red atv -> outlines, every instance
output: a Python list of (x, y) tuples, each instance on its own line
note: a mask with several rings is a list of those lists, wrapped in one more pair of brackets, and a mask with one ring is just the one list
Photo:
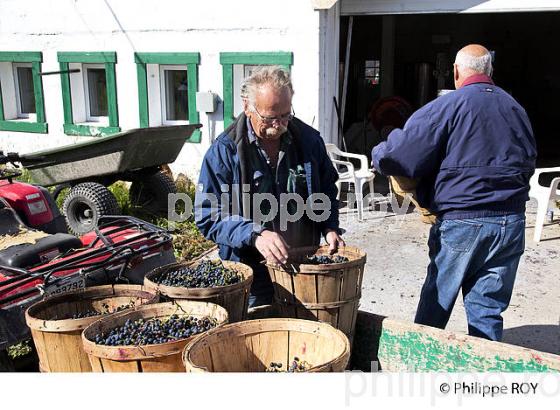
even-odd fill
[[(0, 351), (13, 344), (31, 337), (24, 319), (24, 310), (36, 301), (53, 294), (89, 286), (114, 283), (143, 283), (144, 275), (152, 269), (175, 261), (172, 245), (172, 237), (166, 230), (136, 218), (124, 216), (105, 216), (100, 219), (96, 229), (80, 238), (65, 233), (65, 224), (48, 190), (13, 180), (20, 173), (16, 170), (0, 169)], [(3, 155), (0, 151), (0, 163), (10, 161), (17, 156)]]

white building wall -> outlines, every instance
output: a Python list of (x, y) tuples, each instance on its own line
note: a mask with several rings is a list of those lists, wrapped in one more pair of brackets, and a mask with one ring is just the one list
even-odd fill
[[(115, 51), (117, 55), (116, 72), (119, 124), (123, 130), (139, 127), (137, 80), (133, 52), (200, 52), (201, 60), (199, 67), (199, 91), (213, 91), (222, 98), (222, 68), (219, 61), (219, 52), (284, 51), (293, 52), (294, 60), (292, 71), (295, 91), (294, 108), (299, 118), (319, 128), (319, 12), (314, 11), (309, 1), (287, 0), (280, 2), (269, 0), (209, 0), (205, 1), (187, 0), (0, 0), (0, 51), (43, 51), (42, 71), (58, 71), (57, 51)], [(81, 141), (87, 138), (66, 136), (63, 132), (63, 114), (60, 75), (43, 76), (45, 111), (49, 129), (49, 134), (40, 134), (0, 131), (0, 150), (25, 153)], [(173, 167), (175, 172), (183, 172), (196, 178), (201, 160), (210, 143), (211, 133), (216, 137), (223, 129), (222, 108), (220, 104), (217, 113), (208, 115), (200, 111), (200, 122), (204, 125), (201, 143), (187, 143)]]

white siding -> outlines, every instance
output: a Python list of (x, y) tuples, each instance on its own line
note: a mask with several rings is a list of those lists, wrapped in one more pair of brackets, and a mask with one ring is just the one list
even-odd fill
[[(199, 91), (212, 91), (222, 97), (222, 71), (219, 59), (219, 52), (288, 51), (294, 53), (293, 77), (295, 90), (294, 105), (298, 117), (318, 128), (319, 94), (319, 16), (308, 1), (286, 0), (280, 3), (268, 0), (219, 1), (215, 0), (201, 1), (169, 0), (165, 1), (143, 0), (128, 1), (102, 0), (1, 0), (0, 5), (0, 51), (43, 51), (43, 71), (58, 71), (57, 51), (117, 51), (116, 73), (119, 120), (121, 129), (137, 128), (139, 124), (136, 68), (133, 52), (201, 52), (201, 62), (199, 69)], [(63, 134), (63, 116), (60, 78), (57, 74), (43, 77), (46, 116), (49, 129), (49, 134), (37, 134), (0, 131), (0, 149), (25, 153), (84, 140), (85, 137), (70, 137)], [(179, 158), (173, 166), (175, 171), (185, 172), (196, 177), (201, 159), (210, 142), (209, 127), (217, 135), (224, 129), (220, 105), (217, 113), (208, 115), (200, 111), (200, 121), (204, 126), (201, 144), (186, 144)]]

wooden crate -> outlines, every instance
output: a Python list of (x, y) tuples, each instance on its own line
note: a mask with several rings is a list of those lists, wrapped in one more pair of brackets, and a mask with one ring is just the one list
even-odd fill
[(346, 257), (350, 260), (344, 263), (323, 265), (314, 265), (302, 263), (307, 256), (328, 254), (328, 246), (320, 247), (304, 247), (291, 250), (288, 261), (285, 265), (268, 264), (267, 266), (274, 285), (274, 300), (279, 316), (286, 317), (323, 321), (343, 331), (352, 341), (361, 294), (361, 288), (366, 257), (365, 253), (354, 247), (347, 246), (339, 249), (338, 255)]
[(146, 275), (144, 281), (144, 285), (148, 289), (159, 292), (162, 295), (172, 300), (193, 300), (214, 303), (223, 307), (228, 311), (228, 321), (231, 323), (245, 320), (247, 316), (248, 299), (253, 277), (253, 270), (248, 266), (239, 262), (227, 261), (222, 261), (223, 265), (227, 268), (234, 270), (243, 276), (243, 281), (232, 285), (210, 288), (192, 288), (168, 286), (158, 284), (155, 279), (168, 271), (182, 267), (194, 267), (202, 261), (197, 259), (196, 261), (175, 263), (164, 266), (156, 269)]
[(492, 341), (463, 334), (439, 329), (360, 311), (358, 315), (355, 337), (352, 351), (351, 368), (360, 371), (406, 372), (560, 372), (560, 356), (506, 343)]
[(87, 356), (82, 347), (81, 334), (83, 329), (100, 318), (100, 316), (95, 316), (77, 319), (70, 319), (73, 315), (92, 310), (96, 310), (101, 312), (112, 311), (124, 305), (132, 304), (136, 306), (157, 302), (158, 294), (145, 290), (141, 285), (106, 285), (87, 288), (79, 291), (65, 293), (36, 303), (27, 309), (25, 316), (33, 338), (40, 361), (39, 365), (42, 372), (91, 372), (91, 367)]
[(128, 320), (134, 321), (138, 319), (167, 318), (174, 314), (181, 316), (208, 317), (216, 319), (219, 325), (227, 323), (228, 315), (225, 309), (215, 304), (195, 301), (178, 300), (173, 302), (159, 303), (141, 307), (128, 312), (118, 313), (93, 323), (85, 329), (82, 335), (83, 350), (88, 354), (93, 372), (184, 372), (184, 366), (181, 359), (181, 354), (186, 343), (200, 335), (195, 335), (188, 338), (166, 343), (134, 346), (112, 346), (98, 345), (92, 341), (96, 335), (102, 332), (106, 333), (112, 329), (121, 326)]
[(279, 318), (254, 320), (230, 324), (210, 331), (187, 344), (183, 354), (183, 361), (188, 372), (263, 372), (273, 362), (282, 364), (282, 369), (286, 370), (295, 356), (313, 366), (307, 371), (314, 372), (341, 372), (346, 368), (350, 355), (350, 343), (344, 333), (325, 323), (296, 319)]

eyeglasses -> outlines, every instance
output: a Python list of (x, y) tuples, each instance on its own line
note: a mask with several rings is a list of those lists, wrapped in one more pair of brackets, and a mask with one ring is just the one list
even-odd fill
[(290, 113), (279, 116), (274, 117), (270, 117), (262, 116), (258, 111), (254, 105), (253, 104), (252, 108), (262, 122), (266, 124), (272, 124), (275, 122), (281, 123), (284, 122), (288, 122), (292, 120), (295, 116), (295, 111), (294, 113), (293, 107), (291, 107), (291, 111)]

